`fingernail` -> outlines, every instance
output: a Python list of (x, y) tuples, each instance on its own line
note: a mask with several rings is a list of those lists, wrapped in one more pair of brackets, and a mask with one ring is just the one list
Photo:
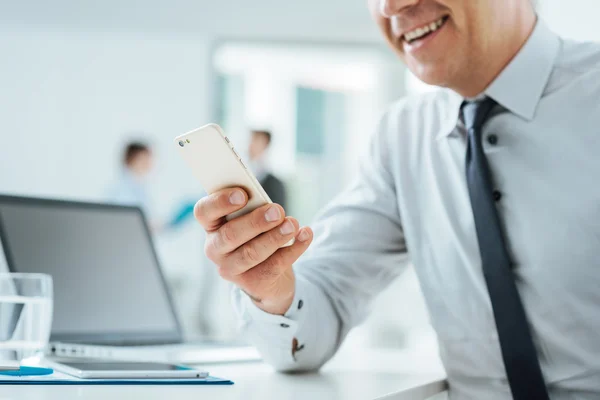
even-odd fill
[(298, 236), (298, 240), (301, 242), (304, 242), (308, 240), (310, 236), (309, 231), (308, 233), (307, 229), (302, 229), (302, 230)]
[(295, 228), (293, 224), (288, 220), (281, 226), (280, 231), (283, 236), (288, 235), (294, 232)]
[(279, 220), (281, 216), (280, 212), (278, 208), (274, 206), (269, 208), (265, 214), (265, 218), (267, 222), (273, 222)]
[(244, 204), (245, 200), (245, 197), (241, 191), (235, 191), (230, 195), (229, 200), (232, 205), (240, 205)]

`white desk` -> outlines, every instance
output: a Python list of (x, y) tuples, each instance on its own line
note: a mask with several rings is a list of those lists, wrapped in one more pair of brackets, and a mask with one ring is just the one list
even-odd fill
[(216, 399), (222, 400), (245, 399), (276, 399), (280, 400), (295, 399), (327, 400), (342, 399), (372, 399), (383, 398), (391, 400), (424, 400), (445, 389), (444, 372), (436, 356), (389, 350), (352, 351), (346, 348), (318, 373), (304, 374), (279, 374), (263, 363), (225, 364), (210, 367), (211, 374), (233, 380), (235, 385), (227, 386), (0, 386), (0, 400), (34, 399), (39, 400), (67, 400), (76, 399), (105, 400), (137, 399), (154, 400), (162, 399), (185, 400)]

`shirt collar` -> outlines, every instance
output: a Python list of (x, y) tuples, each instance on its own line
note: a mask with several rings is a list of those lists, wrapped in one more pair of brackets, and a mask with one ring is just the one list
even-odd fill
[[(538, 105), (551, 74), (560, 48), (560, 38), (550, 30), (542, 20), (538, 19), (533, 31), (525, 44), (513, 59), (483, 93), (490, 97), (509, 111), (529, 121), (533, 119)], [(450, 120), (448, 126), (439, 136), (449, 136), (456, 126), (460, 110), (460, 106), (465, 99), (456, 94), (452, 99), (451, 106), (453, 116)]]
[(485, 94), (513, 113), (518, 115), (527, 120), (532, 120), (538, 105), (551, 74), (557, 57), (560, 45), (559, 37), (550, 30), (543, 21), (538, 20), (532, 34), (523, 47), (515, 57), (486, 90)]

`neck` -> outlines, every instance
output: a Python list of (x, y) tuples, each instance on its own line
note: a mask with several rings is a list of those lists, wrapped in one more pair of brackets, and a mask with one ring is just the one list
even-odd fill
[(536, 24), (536, 16), (532, 9), (530, 12), (525, 12), (515, 13), (519, 16), (511, 24), (511, 30), (508, 34), (502, 33), (492, 35), (494, 38), (487, 47), (489, 51), (479, 60), (480, 62), (468, 74), (454, 90), (462, 96), (466, 98), (473, 98), (483, 93), (486, 89), (500, 74), (520, 51), (527, 41), (534, 29)]

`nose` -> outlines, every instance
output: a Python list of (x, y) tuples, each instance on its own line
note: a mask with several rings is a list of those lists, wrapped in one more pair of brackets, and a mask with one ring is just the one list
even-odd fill
[(390, 18), (399, 14), (403, 10), (407, 8), (415, 5), (421, 1), (419, 0), (379, 0), (379, 11), (381, 15), (387, 18)]

